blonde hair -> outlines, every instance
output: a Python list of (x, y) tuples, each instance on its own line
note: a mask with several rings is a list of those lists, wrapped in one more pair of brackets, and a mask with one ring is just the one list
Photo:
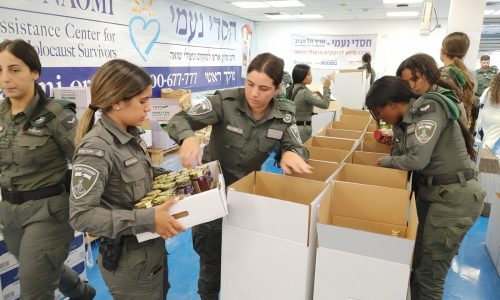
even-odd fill
[(108, 112), (112, 106), (120, 101), (128, 101), (143, 91), (153, 83), (150, 76), (141, 68), (127, 61), (119, 59), (115, 59), (108, 62), (98, 68), (91, 81), (91, 103), (83, 114), (78, 126), (74, 143), (78, 146), (85, 134), (89, 132), (94, 123), (95, 110), (100, 109), (104, 113)]
[(498, 73), (498, 74), (494, 76), (491, 83), (488, 98), (491, 104), (494, 105), (500, 105), (500, 73)]

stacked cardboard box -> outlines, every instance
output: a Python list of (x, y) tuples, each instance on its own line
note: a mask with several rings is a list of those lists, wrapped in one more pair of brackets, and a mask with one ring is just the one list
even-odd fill
[[(20, 298), (20, 288), (18, 274), (19, 269), (17, 260), (15, 258), (7, 249), (5, 242), (2, 237), (0, 240), (0, 279), (1, 295), (0, 299), (5, 300), (14, 300)], [(82, 280), (87, 280), (85, 261), (85, 246), (83, 233), (75, 233), (75, 237), (70, 246), (70, 251), (68, 257), (65, 262), (65, 264), (77, 272)], [(55, 295), (55, 299), (64, 299), (64, 296), (56, 289)]]
[(89, 87), (54, 87), (53, 90), (53, 95), (55, 99), (67, 100), (75, 103), (76, 107), (76, 114), (78, 119), (81, 119), (83, 113), (91, 102), (91, 96)]

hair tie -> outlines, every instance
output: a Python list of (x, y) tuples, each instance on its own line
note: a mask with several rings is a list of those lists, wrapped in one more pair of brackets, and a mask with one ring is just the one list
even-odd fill
[(90, 109), (94, 112), (95, 112), (100, 108), (91, 104), (89, 104), (88, 107)]

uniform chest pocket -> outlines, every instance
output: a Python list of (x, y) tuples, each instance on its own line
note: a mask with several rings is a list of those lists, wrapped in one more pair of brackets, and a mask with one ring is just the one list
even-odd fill
[(120, 174), (122, 181), (122, 191), (126, 196), (126, 200), (129, 201), (132, 205), (144, 196), (148, 190), (147, 181), (147, 175), (145, 169), (141, 163), (136, 163), (122, 169)]
[(21, 135), (16, 138), (17, 144), (20, 147), (25, 147), (29, 150), (34, 150), (45, 145), (50, 137), (45, 135), (41, 136), (23, 135)]
[(275, 146), (278, 144), (279, 140), (267, 137), (264, 137), (260, 139), (259, 144), (259, 151), (268, 153), (274, 150)]
[(242, 133), (244, 132), (236, 132), (226, 129), (224, 136), (225, 138), (226, 148), (232, 147), (235, 148), (243, 148), (249, 139)]

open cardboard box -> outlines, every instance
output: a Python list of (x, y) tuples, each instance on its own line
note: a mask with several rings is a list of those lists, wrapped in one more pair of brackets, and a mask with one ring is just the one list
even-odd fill
[[(208, 165), (214, 180), (215, 187), (210, 190), (189, 196), (186, 197), (176, 203), (169, 208), (169, 213), (177, 219), (185, 228), (189, 228), (199, 224), (205, 223), (226, 216), (228, 213), (226, 198), (225, 184), (220, 165), (218, 161), (209, 162)], [(145, 232), (136, 235), (139, 242), (142, 242), (159, 236), (157, 233)]]
[(323, 136), (339, 138), (354, 139), (358, 139), (362, 138), (364, 133), (361, 131), (348, 130), (338, 129), (326, 128), (317, 133), (317, 136)]
[(371, 132), (365, 132), (363, 136), (363, 141), (376, 141), (374, 136), (374, 132), (373, 131)]
[(373, 132), (378, 129), (378, 127), (376, 123), (370, 123), (366, 128), (366, 132)]
[[(373, 299), (396, 300), (406, 299), (414, 246), (418, 222), (414, 198), (410, 199), (410, 192), (406, 190), (343, 182), (334, 181), (331, 187), (331, 197), (320, 204), (320, 214), (318, 228), (318, 240), (319, 246), (316, 259), (316, 271), (314, 293), (314, 300), (333, 299)], [(400, 237), (390, 236), (392, 229), (400, 230)]]
[(345, 115), (341, 115), (339, 121), (340, 122), (346, 122), (359, 123), (364, 125), (368, 125), (368, 124), (371, 120), (372, 119), (371, 116), (363, 116)]
[(344, 162), (344, 160), (348, 159), (351, 152), (351, 151), (347, 150), (331, 149), (327, 148), (313, 147), (306, 147), (309, 152), (309, 159), (333, 162), (338, 162), (336, 163)]
[(370, 112), (366, 110), (356, 109), (354, 109), (346, 107), (342, 107), (341, 111), (342, 115), (346, 115), (363, 116), (371, 116)]
[(346, 150), (350, 151), (358, 146), (359, 141), (351, 139), (337, 138), (322, 136), (313, 136), (303, 144), (307, 147), (316, 147), (333, 149)]
[(384, 144), (377, 141), (363, 141), (361, 144), (361, 151), (366, 152), (372, 152), (390, 154), (391, 152), (391, 146), (389, 145)]
[(345, 163), (337, 169), (337, 170), (333, 176), (334, 181), (339, 181), (356, 183), (380, 186), (401, 189), (410, 189), (409, 182), (409, 172), (397, 169), (387, 168), (357, 164)]
[(223, 220), (222, 246), (221, 299), (227, 300), (264, 299), (312, 299), (312, 293), (317, 242), (316, 227), (318, 215), (318, 205), (324, 198), (331, 197), (326, 191), (328, 183), (263, 172), (253, 172), (228, 187), (228, 208), (231, 213)]
[(292, 171), (292, 174), (286, 175), (289, 176), (298, 177), (307, 179), (320, 181), (325, 182), (330, 182), (332, 179), (334, 174), (340, 166), (340, 164), (334, 162), (324, 161), (309, 159), (308, 164), (314, 168), (313, 173), (309, 174), (305, 173), (296, 173)]
[(363, 124), (364, 123), (351, 122), (333, 121), (328, 124), (327, 128), (340, 129), (348, 130), (361, 131), (365, 131), (366, 127), (367, 127), (367, 123)]
[(370, 152), (352, 151), (346, 159), (345, 162), (356, 164), (375, 166), (379, 165), (378, 164), (378, 160), (382, 157), (388, 155), (385, 153)]

